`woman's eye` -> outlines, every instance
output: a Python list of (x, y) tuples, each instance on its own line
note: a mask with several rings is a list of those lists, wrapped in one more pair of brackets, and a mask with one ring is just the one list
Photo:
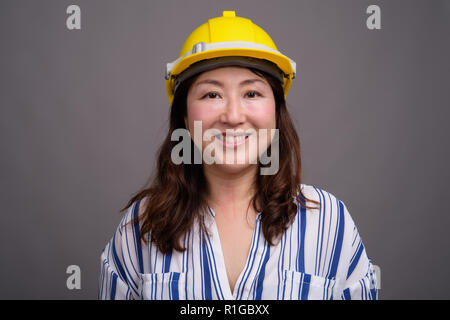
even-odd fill
[(247, 95), (251, 98), (253, 98), (257, 96), (261, 96), (261, 94), (260, 94), (256, 91), (251, 91), (247, 92)]
[(214, 99), (218, 97), (218, 94), (215, 92), (210, 92), (206, 94), (202, 97), (205, 98), (207, 97), (208, 98)]

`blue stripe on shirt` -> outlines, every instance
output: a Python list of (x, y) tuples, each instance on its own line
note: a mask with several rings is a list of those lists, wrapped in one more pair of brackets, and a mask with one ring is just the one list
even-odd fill
[(257, 300), (261, 300), (261, 297), (263, 288), (263, 284), (265, 273), (265, 271), (266, 265), (270, 255), (270, 246), (267, 246), (267, 249), (262, 267), (259, 275), (258, 278), (256, 290), (256, 295), (255, 299)]
[(337, 269), (339, 261), (341, 254), (342, 244), (343, 240), (345, 223), (344, 212), (343, 204), (340, 200), (339, 203), (339, 217), (337, 223), (337, 229), (336, 233), (337, 239), (336, 246), (333, 257), (331, 265), (331, 268), (329, 276), (332, 278), (335, 278), (337, 273)]
[[(140, 238), (139, 223), (137, 220), (134, 225), (135, 239), (135, 244), (138, 258), (139, 266), (139, 270), (142, 274), (144, 269), (143, 265), (142, 250), (139, 238)], [(140, 201), (138, 200), (135, 204), (133, 214), (133, 218), (137, 219)]]

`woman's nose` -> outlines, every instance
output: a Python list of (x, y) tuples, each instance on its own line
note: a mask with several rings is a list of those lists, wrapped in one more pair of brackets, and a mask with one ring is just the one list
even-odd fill
[(229, 99), (228, 100), (226, 104), (220, 120), (224, 123), (228, 124), (229, 125), (237, 125), (242, 123), (245, 122), (246, 117), (245, 113), (245, 109), (243, 108), (242, 103), (239, 96), (234, 96)]

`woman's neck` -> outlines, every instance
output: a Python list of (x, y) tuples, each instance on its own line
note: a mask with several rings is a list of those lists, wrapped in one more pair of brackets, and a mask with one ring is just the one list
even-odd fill
[(235, 173), (226, 172), (215, 166), (204, 166), (204, 172), (208, 185), (207, 199), (209, 206), (213, 208), (213, 210), (225, 215), (229, 218), (238, 218), (245, 215), (250, 202), (255, 192), (255, 185), (254, 187), (255, 176), (258, 170), (257, 165), (250, 166), (243, 170)]

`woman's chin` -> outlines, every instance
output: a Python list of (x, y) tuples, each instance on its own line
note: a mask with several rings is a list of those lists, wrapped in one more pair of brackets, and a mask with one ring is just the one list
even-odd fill
[(236, 174), (247, 171), (256, 167), (258, 166), (255, 164), (251, 164), (247, 162), (248, 163), (237, 164), (239, 163), (228, 164), (224, 163), (224, 164), (216, 164), (209, 165), (209, 167), (214, 168), (215, 171), (220, 171), (227, 174)]

